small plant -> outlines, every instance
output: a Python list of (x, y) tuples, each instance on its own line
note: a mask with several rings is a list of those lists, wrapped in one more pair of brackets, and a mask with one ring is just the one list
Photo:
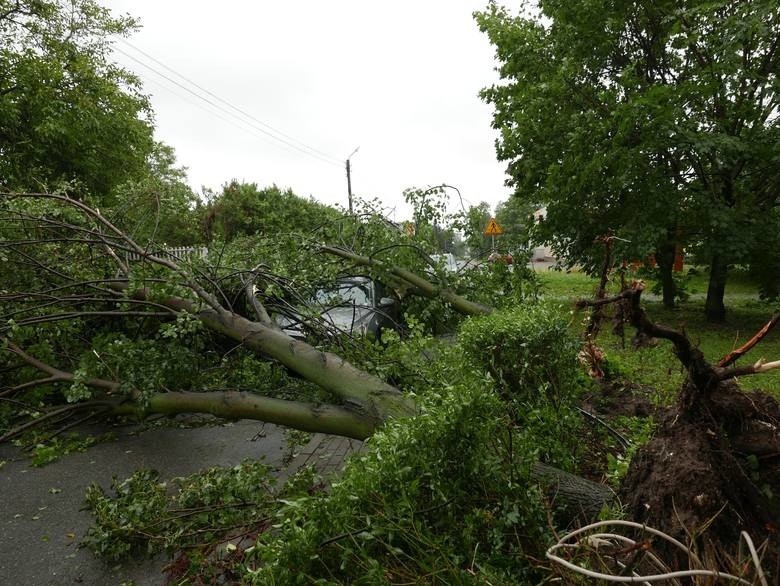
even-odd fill
[(650, 440), (656, 428), (656, 423), (652, 417), (643, 418), (639, 417), (617, 416), (612, 419), (611, 424), (621, 432), (630, 442), (624, 453), (620, 454), (607, 453), (607, 466), (606, 479), (614, 486), (618, 487), (628, 471), (632, 459), (639, 448)]
[(283, 459), (283, 464), (289, 464), (295, 456), (298, 450), (306, 445), (310, 441), (312, 434), (308, 432), (297, 430), (290, 428), (286, 428), (284, 432), (286, 444), (286, 450)]

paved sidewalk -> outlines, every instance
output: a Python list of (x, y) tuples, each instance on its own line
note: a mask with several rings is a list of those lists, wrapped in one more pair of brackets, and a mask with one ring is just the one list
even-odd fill
[(341, 471), (345, 465), (347, 456), (362, 449), (363, 445), (362, 441), (341, 437), (316, 433), (309, 442), (294, 458), (283, 473), (283, 479), (289, 476), (306, 466), (314, 466), (320, 475), (326, 479)]
[(166, 583), (162, 570), (169, 560), (163, 555), (118, 566), (109, 566), (78, 545), (91, 522), (91, 515), (83, 509), (86, 487), (95, 482), (109, 489), (112, 477), (126, 478), (139, 468), (152, 468), (158, 470), (163, 481), (216, 465), (231, 466), (247, 458), (261, 459), (280, 470), (279, 477), (284, 478), (306, 465), (314, 465), (322, 476), (328, 477), (340, 470), (348, 453), (360, 447), (362, 442), (316, 433), (286, 468), (283, 462), (288, 450), (283, 428), (254, 421), (242, 421), (231, 424), (186, 429), (165, 427), (141, 431), (126, 427), (113, 429), (119, 436), (117, 441), (99, 444), (82, 453), (72, 454), (41, 468), (33, 468), (16, 447), (0, 444), (0, 460), (6, 460), (0, 471), (0, 585), (27, 586), (72, 585), (119, 586), (125, 582), (140, 586), (153, 586)]

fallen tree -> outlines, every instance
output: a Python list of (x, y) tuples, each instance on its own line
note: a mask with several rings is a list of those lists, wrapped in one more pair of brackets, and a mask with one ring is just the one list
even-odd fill
[[(44, 374), (2, 389), (2, 397), (11, 400), (20, 393), (38, 387), (82, 385), (91, 389), (87, 399), (43, 410), (40, 416), (9, 428), (0, 440), (9, 440), (37, 426), (49, 426), (55, 433), (92, 417), (189, 413), (207, 413), (227, 419), (252, 418), (304, 430), (336, 434), (363, 440), (387, 420), (416, 414), (416, 403), (396, 387), (332, 354), (282, 333), (250, 286), (259, 273), (256, 267), (244, 281), (244, 295), (249, 299), (255, 319), (246, 318), (230, 307), (223, 292), (213, 286), (213, 279), (182, 263), (141, 246), (97, 210), (80, 201), (58, 194), (9, 194), (3, 197), (7, 213), (22, 229), (25, 237), (7, 238), (3, 245), (8, 255), (48, 276), (40, 290), (5, 293), (3, 301), (15, 310), (6, 314), (13, 319), (4, 329), (4, 348), (22, 364)], [(172, 320), (185, 313), (207, 329), (263, 360), (271, 360), (324, 390), (332, 402), (282, 399), (251, 392), (231, 390), (215, 391), (168, 389), (164, 392), (127, 386), (122, 380), (101, 378), (52, 365), (16, 343), (13, 333), (20, 327), (92, 319)], [(430, 298), (441, 297), (461, 313), (487, 316), (493, 309), (470, 301), (408, 270), (338, 247), (324, 246), (322, 251), (391, 275), (414, 293)], [(570, 519), (586, 510), (589, 517), (613, 496), (610, 490), (570, 475), (556, 477), (554, 467), (535, 470), (542, 481), (566, 506)], [(112, 266), (115, 277), (79, 281), (62, 268), (55, 268), (49, 257), (35, 255), (36, 249), (54, 245), (74, 247), (89, 265)], [(8, 206), (19, 201), (55, 204), (38, 215)], [(59, 216), (59, 208), (78, 212), (66, 221)], [(162, 269), (140, 278), (132, 271)], [(141, 261), (134, 266), (122, 259), (130, 254)]]
[[(742, 531), (746, 531), (757, 541), (768, 541), (771, 560), (778, 560), (776, 495), (780, 489), (780, 468), (776, 459), (780, 449), (780, 406), (774, 398), (761, 392), (746, 394), (733, 382), (736, 377), (763, 373), (780, 367), (780, 361), (767, 362), (760, 360), (751, 365), (735, 367), (732, 363), (760, 341), (780, 320), (777, 314), (748, 342), (714, 365), (709, 362), (683, 332), (655, 323), (647, 315), (639, 303), (645, 284), (639, 280), (613, 297), (578, 302), (578, 307), (618, 305), (617, 313), (636, 330), (635, 342), (642, 343), (657, 337), (672, 342), (674, 354), (686, 370), (687, 376), (678, 396), (677, 403), (664, 418), (654, 437), (636, 452), (620, 492), (630, 518), (661, 530), (676, 538), (696, 542), (705, 530), (707, 536), (697, 544), (711, 560), (721, 560), (724, 552), (732, 553)], [(657, 545), (678, 566), (685, 567), (684, 554), (665, 543)]]
[[(339, 401), (338, 405), (309, 405), (255, 396), (213, 393), (196, 398), (193, 394), (166, 393), (147, 397), (136, 406), (127, 405), (143, 394), (141, 389), (134, 389), (110, 410), (117, 413), (172, 413), (175, 409), (218, 412), (223, 417), (238, 417), (251, 415), (306, 430), (324, 430), (362, 439), (389, 417), (412, 415), (415, 407), (400, 391), (376, 377), (358, 369), (343, 359), (285, 335), (270, 320), (252, 321), (229, 309), (215, 292), (210, 291), (189, 271), (173, 260), (151, 253), (118, 228), (96, 210), (81, 202), (62, 195), (46, 194), (25, 194), (5, 197), (42, 199), (73, 208), (93, 223), (94, 227), (84, 227), (43, 217), (19, 216), (19, 221), (36, 222), (47, 229), (57, 228), (75, 233), (53, 239), (34, 239), (5, 243), (6, 250), (28, 260), (34, 258), (23, 248), (53, 243), (74, 244), (105, 250), (109, 259), (118, 260), (118, 254), (131, 253), (139, 256), (146, 263), (160, 267), (172, 274), (182, 295), (158, 295), (148, 287), (135, 287), (129, 282), (133, 275), (120, 263), (116, 263), (120, 273), (117, 278), (80, 282), (65, 276), (65, 272), (35, 261), (37, 266), (61, 281), (52, 290), (13, 292), (9, 298), (20, 301), (40, 301), (11, 313), (17, 318), (11, 325), (39, 325), (55, 321), (95, 317), (174, 317), (183, 312), (195, 317), (207, 328), (266, 358), (270, 358), (329, 392)], [(3, 390), (6, 397), (33, 386), (74, 381), (74, 376), (32, 358), (9, 340), (8, 349), (31, 365), (47, 373), (48, 377)], [(87, 379), (84, 383), (105, 395), (116, 394), (121, 382)], [(56, 291), (82, 289), (91, 291), (90, 296), (58, 296)], [(41, 314), (41, 309), (58, 305), (71, 306), (68, 312)], [(102, 311), (93, 311), (94, 304), (105, 305)], [(132, 310), (120, 309), (129, 303)]]
[[(17, 220), (19, 233), (7, 235), (2, 248), (18, 265), (35, 269), (21, 281), (39, 285), (39, 289), (3, 293), (4, 306), (16, 308), (5, 315), (4, 347), (17, 362), (6, 362), (9, 371), (28, 373), (0, 391), (3, 399), (14, 401), (25, 392), (59, 386), (69, 389), (89, 387), (90, 393), (79, 395), (69, 404), (40, 409), (35, 417), (9, 427), (1, 440), (11, 439), (39, 426), (49, 426), (56, 434), (91, 417), (199, 412), (230, 419), (253, 418), (310, 431), (320, 431), (364, 439), (391, 420), (416, 415), (420, 404), (395, 386), (337, 356), (285, 335), (274, 323), (262, 301), (252, 294), (252, 279), (263, 278), (259, 268), (242, 273), (242, 291), (252, 309), (252, 318), (236, 312), (214, 277), (196, 265), (188, 265), (149, 251), (90, 206), (65, 196), (49, 194), (7, 195), (5, 214)], [(749, 477), (740, 459), (747, 453), (760, 457), (777, 452), (777, 407), (764, 399), (750, 400), (727, 384), (734, 377), (779, 367), (780, 363), (757, 363), (749, 367), (730, 367), (731, 356), (716, 367), (709, 364), (683, 333), (652, 323), (639, 305), (643, 286), (639, 283), (609, 299), (601, 288), (596, 301), (580, 303), (598, 308), (618, 303), (622, 317), (637, 329), (639, 338), (658, 337), (672, 340), (676, 354), (690, 373), (673, 419), (664, 423), (661, 433), (637, 454), (622, 490), (634, 519), (643, 519), (672, 534), (681, 526), (699, 528), (717, 512), (716, 526), (757, 528), (770, 526), (772, 517), (764, 496)], [(119, 378), (93, 376), (61, 348), (55, 353), (19, 344), (20, 329), (80, 321), (131, 320), (122, 327), (145, 320), (176, 324), (184, 315), (215, 336), (234, 343), (227, 355), (239, 348), (264, 361), (270, 360), (323, 390), (328, 400), (288, 399), (239, 390), (147, 389)], [(538, 462), (529, 468), (530, 479), (544, 487), (562, 524), (593, 518), (614, 496), (608, 488)], [(534, 364), (540, 360), (500, 354), (518, 347), (507, 341), (473, 345), (488, 352), (479, 358), (508, 406), (516, 395), (538, 387), (547, 381), (555, 387), (564, 368), (548, 368), (532, 375), (539, 379), (524, 383), (522, 364)], [(339, 247), (323, 247), (322, 251), (391, 276), (412, 292), (445, 300), (465, 314), (489, 316), (492, 308), (467, 301), (452, 291), (393, 264)], [(694, 440), (689, 451), (706, 461), (713, 480), (738, 489), (731, 494), (727, 489), (698, 493), (682, 504), (680, 486), (669, 480), (679, 473), (668, 463), (668, 442), (686, 445), (679, 433)], [(75, 259), (104, 272), (103, 278), (77, 278), (47, 256), (63, 245)], [(507, 445), (513, 445), (512, 428), (523, 429), (522, 413), (513, 410), (507, 423)], [(44, 202), (56, 205), (32, 212), (7, 205), (16, 201)], [(756, 435), (766, 425), (772, 432), (762, 451), (757, 448)], [(56, 355), (66, 358), (75, 368), (53, 366)], [(122, 260), (129, 253), (142, 260), (136, 266)], [(63, 217), (53, 212), (61, 207), (78, 213)], [(101, 360), (99, 347), (91, 350)], [(750, 349), (746, 344), (735, 357)], [(515, 325), (506, 322), (510, 335)]]

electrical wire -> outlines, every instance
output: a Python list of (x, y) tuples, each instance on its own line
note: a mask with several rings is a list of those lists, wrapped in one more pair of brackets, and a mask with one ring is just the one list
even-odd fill
[[(249, 126), (239, 124), (236, 120), (228, 118), (209, 108), (203, 104), (191, 99), (179, 92), (153, 79), (149, 79), (144, 83), (150, 84), (167, 92), (181, 100), (209, 114), (215, 118), (233, 126), (238, 129), (247, 133), (252, 136), (257, 136), (265, 138)], [(287, 151), (293, 153), (297, 153), (288, 147), (280, 145)]]
[(175, 80), (139, 59), (115, 46), (114, 50), (141, 65), (152, 72), (221, 112), (232, 117), (268, 137), (301, 153), (317, 159), (328, 164), (341, 167), (341, 163), (336, 163), (335, 159), (331, 159), (307, 150), (258, 126), (243, 119), (208, 98), (203, 96)]
[(279, 130), (257, 118), (256, 117), (198, 84), (141, 49), (124, 39), (120, 39), (120, 42), (136, 51), (201, 91), (208, 95), (249, 119), (273, 132), (294, 142), (309, 150), (335, 162), (341, 165), (343, 161), (338, 158), (313, 147)]

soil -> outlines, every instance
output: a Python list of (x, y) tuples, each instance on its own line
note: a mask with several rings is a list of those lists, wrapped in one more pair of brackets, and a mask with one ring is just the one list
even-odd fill
[[(757, 545), (767, 542), (763, 568), (779, 581), (775, 568), (780, 567), (779, 539), (780, 499), (780, 404), (769, 395), (759, 392), (744, 394), (733, 382), (721, 383), (710, 399), (690, 410), (674, 409), (664, 416), (656, 434), (634, 457), (619, 494), (627, 509), (627, 517), (661, 530), (686, 543), (693, 541), (700, 554), (722, 568), (738, 553), (741, 531), (746, 531)], [(674, 568), (689, 568), (691, 563), (679, 550), (671, 551), (658, 544), (661, 555)]]
[[(653, 438), (635, 454), (619, 492), (620, 500), (626, 508), (626, 518), (645, 523), (685, 543), (692, 543), (704, 565), (727, 571), (735, 567), (734, 561), (739, 550), (741, 531), (745, 530), (762, 550), (762, 566), (771, 583), (780, 583), (780, 404), (771, 396), (762, 392), (743, 393), (734, 381), (721, 383), (703, 406), (684, 414), (681, 406), (663, 407), (651, 403), (652, 390), (630, 383), (603, 383), (597, 393), (584, 397), (581, 407), (615, 428), (617, 416), (652, 417), (660, 424)], [(588, 479), (603, 482), (606, 472), (606, 454), (620, 455), (625, 451), (603, 426), (594, 422), (586, 428), (582, 441), (588, 445), (588, 456), (580, 473)], [(656, 554), (674, 569), (690, 569), (691, 560), (659, 539), (653, 546)]]
[[(585, 412), (598, 418), (620, 434), (622, 431), (616, 418), (621, 417), (653, 418), (657, 420), (669, 409), (652, 403), (649, 398), (653, 394), (652, 389), (622, 381), (602, 382), (597, 392), (586, 395), (580, 403), (580, 408)], [(610, 430), (596, 420), (588, 417), (582, 431), (581, 444), (584, 448), (580, 459), (579, 474), (589, 480), (603, 483), (608, 472), (608, 453), (615, 457), (624, 456), (626, 449)]]
[(592, 394), (585, 397), (582, 406), (586, 410), (588, 410), (610, 419), (617, 416), (644, 417), (652, 416), (657, 418), (665, 412), (667, 408), (655, 404), (648, 398), (654, 394), (653, 389), (623, 381), (615, 381), (601, 384), (598, 393)]

